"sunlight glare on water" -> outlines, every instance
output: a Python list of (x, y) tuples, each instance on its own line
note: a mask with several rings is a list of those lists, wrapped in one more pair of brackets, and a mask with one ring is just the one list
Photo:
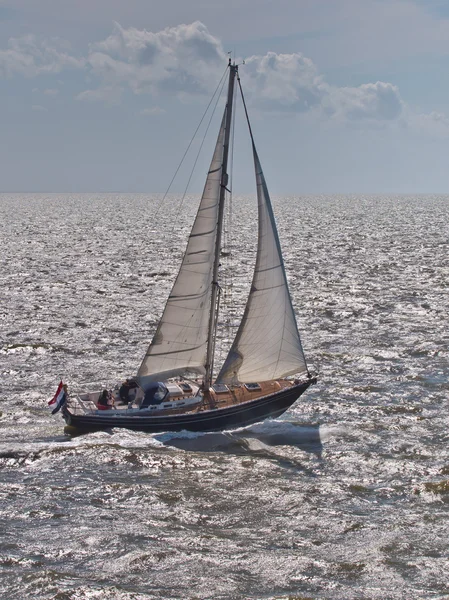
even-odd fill
[[(306, 356), (320, 379), (283, 418), (235, 431), (208, 433), (148, 434), (117, 430), (74, 437), (65, 436), (61, 415), (50, 416), (47, 404), (62, 377), (72, 390), (97, 389), (135, 373), (153, 333), (173, 281), (197, 205), (197, 198), (187, 198), (185, 215), (177, 219), (178, 205), (174, 197), (154, 220), (155, 195), (11, 195), (0, 195), (2, 254), (0, 457), (0, 598), (111, 599), (262, 599), (321, 598), (405, 599), (449, 597), (447, 526), (449, 500), (448, 411), (448, 364), (449, 198), (441, 196), (358, 196), (274, 198), (274, 205), (293, 299)], [(234, 294), (241, 310), (248, 289), (254, 256), (255, 199), (234, 198), (235, 243), (232, 248), (233, 272), (245, 271), (234, 279)]]

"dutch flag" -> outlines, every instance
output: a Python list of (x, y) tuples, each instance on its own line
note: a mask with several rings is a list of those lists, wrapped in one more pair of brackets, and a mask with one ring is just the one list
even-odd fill
[(62, 379), (59, 384), (56, 392), (54, 396), (48, 403), (48, 405), (52, 405), (57, 404), (52, 411), (52, 415), (53, 414), (57, 413), (61, 408), (65, 402), (67, 397), (67, 386), (63, 384)]

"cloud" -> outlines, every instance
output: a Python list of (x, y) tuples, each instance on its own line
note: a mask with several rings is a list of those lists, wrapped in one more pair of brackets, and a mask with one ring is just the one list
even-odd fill
[(215, 87), (217, 80), (217, 69), (224, 68), (226, 56), (218, 39), (212, 36), (204, 25), (198, 21), (191, 24), (168, 28), (155, 33), (130, 27), (126, 29), (117, 24), (109, 37), (102, 41), (91, 45), (87, 60), (91, 74), (99, 78), (103, 86), (129, 86), (134, 93), (150, 93), (156, 95), (160, 93), (200, 93), (209, 91)]
[(8, 42), (8, 48), (5, 50), (0, 50), (0, 74), (7, 77), (18, 74), (28, 77), (35, 77), (42, 74), (49, 73), (59, 73), (63, 70), (68, 68), (77, 69), (83, 68), (85, 61), (81, 59), (71, 56), (67, 51), (67, 44), (61, 40), (55, 40), (51, 41), (45, 40), (39, 40), (33, 35), (28, 35), (18, 38), (11, 38)]
[[(166, 93), (177, 94), (181, 97), (187, 94), (209, 93), (216, 84), (217, 74), (226, 62), (226, 55), (219, 40), (211, 35), (204, 24), (197, 21), (191, 24), (168, 28), (156, 33), (132, 28), (125, 29), (116, 23), (113, 33), (102, 41), (91, 45), (87, 61), (91, 74), (100, 79), (100, 88), (81, 93), (78, 99), (103, 100), (113, 91), (128, 87), (136, 94), (146, 93), (155, 96)], [(396, 87), (390, 83), (381, 82), (364, 84), (358, 87), (335, 87), (326, 83), (313, 61), (300, 53), (282, 54), (268, 52), (265, 56), (249, 56), (241, 68), (242, 77), (249, 102), (260, 110), (295, 114), (312, 112), (316, 115), (336, 121), (393, 121), (402, 115), (404, 104)]]
[(404, 113), (404, 103), (400, 95), (398, 88), (390, 83), (382, 82), (363, 84), (358, 87), (345, 87), (339, 88), (333, 87), (329, 87), (328, 107), (334, 118), (343, 118), (352, 121), (362, 120), (393, 121), (399, 119)]
[[(90, 44), (86, 58), (73, 57), (68, 46), (63, 40), (39, 40), (33, 35), (10, 39), (6, 50), (0, 50), (0, 73), (8, 76), (20, 74), (26, 77), (59, 73), (67, 69), (84, 69), (92, 88), (76, 95), (78, 101), (120, 104), (127, 89), (136, 95), (148, 95), (154, 98), (167, 94), (183, 99), (201, 94), (210, 95), (215, 88), (219, 74), (224, 72), (227, 56), (219, 39), (211, 34), (203, 23), (197, 21), (154, 32), (116, 24), (111, 34), (103, 40)], [(249, 104), (263, 112), (294, 115), (330, 123), (355, 125), (365, 127), (399, 125), (431, 135), (448, 135), (449, 131), (447, 116), (436, 113), (421, 115), (415, 114), (402, 98), (398, 87), (389, 82), (379, 81), (352, 87), (339, 87), (328, 83), (312, 60), (301, 53), (281, 53), (269, 52), (264, 55), (254, 55), (247, 58), (240, 69), (246, 97)], [(142, 115), (160, 114), (162, 109), (157, 106), (141, 110)], [(49, 96), (58, 92), (55, 87), (43, 91)]]
[(124, 91), (122, 87), (117, 85), (105, 85), (93, 90), (87, 90), (80, 93), (75, 98), (80, 101), (93, 102), (101, 101), (107, 104), (114, 105), (119, 104), (121, 100), (123, 92)]
[(167, 111), (157, 106), (154, 107), (150, 108), (146, 108), (140, 111), (141, 116), (142, 115), (147, 115), (151, 116), (156, 115), (163, 114)]
[(292, 112), (304, 112), (319, 105), (327, 94), (327, 87), (312, 61), (301, 54), (277, 54), (272, 51), (263, 56), (252, 56), (245, 60), (245, 64), (242, 68), (242, 76), (248, 84), (248, 88), (253, 98), (253, 102), (261, 108), (281, 110)]
[(380, 82), (363, 84), (357, 87), (340, 87), (332, 86), (325, 82), (312, 61), (301, 54), (276, 54), (271, 52), (263, 56), (253, 56), (246, 60), (241, 69), (245, 87), (249, 90), (251, 104), (264, 111), (299, 113), (312, 112), (317, 115), (338, 121), (393, 121), (400, 118), (404, 111), (404, 104), (397, 87), (390, 83)]
[(41, 105), (32, 105), (32, 110), (37, 112), (41, 112), (49, 110), (47, 108)]
[(445, 114), (434, 111), (429, 114), (410, 114), (405, 125), (415, 131), (429, 136), (436, 137), (445, 138), (449, 137), (449, 119)]

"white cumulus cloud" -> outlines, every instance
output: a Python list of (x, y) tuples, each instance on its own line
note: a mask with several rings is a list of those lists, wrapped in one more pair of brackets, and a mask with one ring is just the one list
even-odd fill
[(245, 60), (245, 64), (241, 66), (242, 78), (251, 96), (252, 102), (262, 108), (274, 110), (282, 110), (292, 112), (304, 112), (320, 105), (327, 94), (328, 86), (323, 82), (323, 78), (319, 75), (315, 66), (311, 60), (298, 53), (292, 54), (277, 54), (272, 51), (263, 56), (251, 56)]
[(226, 56), (218, 39), (212, 36), (201, 22), (195, 22), (191, 24), (168, 28), (155, 33), (130, 27), (126, 29), (117, 24), (109, 37), (102, 41), (91, 45), (87, 60), (91, 73), (100, 79), (103, 85), (112, 86), (128, 86), (136, 93), (146, 92), (156, 94), (163, 92), (175, 93), (180, 92), (195, 93), (209, 91), (217, 82), (217, 69), (224, 68)]
[[(228, 57), (219, 39), (211, 34), (203, 23), (197, 21), (154, 32), (116, 24), (110, 35), (103, 40), (90, 44), (87, 56), (83, 58), (74, 57), (64, 40), (40, 40), (32, 35), (10, 39), (6, 50), (0, 50), (0, 75), (10, 76), (16, 74), (31, 78), (44, 74), (57, 74), (67, 69), (84, 69), (91, 88), (78, 93), (77, 100), (118, 104), (127, 96), (123, 93), (128, 90), (135, 94), (146, 94), (154, 98), (166, 94), (183, 98), (200, 94), (210, 95), (225, 69)], [(260, 111), (312, 117), (328, 123), (350, 123), (365, 127), (397, 124), (426, 134), (447, 136), (449, 132), (448, 118), (438, 113), (418, 116), (403, 100), (397, 87), (393, 83), (381, 81), (364, 83), (355, 87), (335, 86), (327, 82), (312, 60), (301, 53), (288, 54), (269, 52), (264, 55), (254, 55), (246, 58), (240, 69), (247, 102)], [(156, 107), (141, 110), (141, 114), (157, 114), (161, 109)], [(48, 88), (43, 93), (50, 95), (57, 95), (57, 88)]]
[[(217, 75), (226, 63), (227, 57), (219, 40), (210, 34), (205, 25), (198, 21), (188, 25), (181, 25), (156, 32), (121, 27), (117, 23), (112, 33), (104, 40), (91, 45), (87, 61), (90, 71), (101, 82), (98, 89), (88, 90), (79, 95), (79, 99), (104, 100), (113, 89), (121, 90), (128, 86), (134, 93), (147, 93), (154, 96), (165, 93), (184, 95), (198, 93), (209, 93), (216, 83)], [(249, 102), (260, 110), (289, 113), (305, 113), (310, 112), (335, 121), (370, 121), (389, 122), (401, 117), (404, 105), (397, 87), (387, 82), (366, 83), (358, 87), (340, 87), (332, 86), (326, 82), (311, 59), (300, 53), (282, 54), (269, 52), (264, 56), (250, 56), (241, 67), (242, 80)]]
[(336, 87), (326, 83), (311, 60), (298, 53), (294, 54), (276, 54), (271, 52), (263, 56), (253, 56), (246, 60), (242, 69), (242, 78), (250, 94), (250, 100), (253, 105), (266, 111), (301, 113), (312, 111), (332, 119), (355, 121), (361, 120), (392, 121), (402, 116), (404, 107), (398, 88), (390, 83), (380, 82), (363, 84), (357, 87)]
[(340, 115), (351, 120), (360, 120), (371, 119), (383, 121), (391, 121), (397, 119), (403, 115), (404, 103), (400, 96), (398, 88), (390, 83), (382, 82), (363, 84), (358, 87), (353, 87), (329, 88), (330, 103), (330, 107), (338, 117)]

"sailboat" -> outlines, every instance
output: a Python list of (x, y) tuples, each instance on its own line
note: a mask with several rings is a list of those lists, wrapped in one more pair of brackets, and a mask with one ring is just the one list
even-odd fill
[[(180, 268), (156, 331), (136, 375), (114, 390), (86, 392), (73, 396), (69, 394), (61, 410), (67, 425), (83, 432), (119, 427), (150, 432), (189, 430), (194, 431), (214, 431), (240, 427), (282, 415), (316, 380), (309, 372), (304, 355), (287, 281), (278, 233), (266, 182), (254, 141), (237, 65), (229, 60), (227, 100), (205, 186)], [(228, 161), (236, 79), (239, 85), (250, 136), (254, 161), (258, 204), (258, 245), (252, 282), (244, 313), (228, 355), (218, 370), (214, 363), (221, 290), (219, 278), (225, 201), (228, 188)]]

